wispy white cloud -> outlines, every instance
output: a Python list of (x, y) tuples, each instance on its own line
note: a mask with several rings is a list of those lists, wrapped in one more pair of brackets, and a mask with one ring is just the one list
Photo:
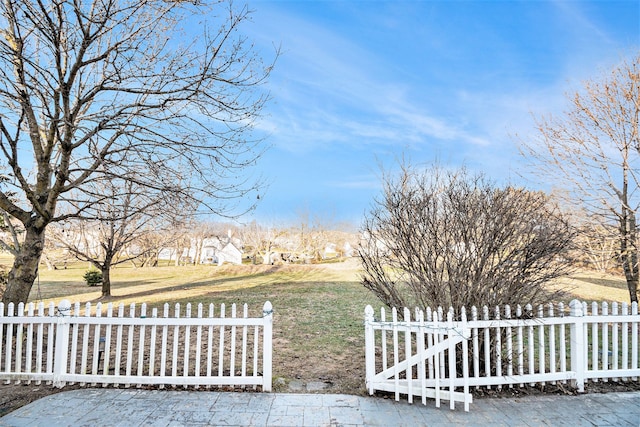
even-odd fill
[[(269, 84), (275, 101), (269, 105), (269, 115), (259, 125), (283, 161), (273, 172), (287, 178), (281, 186), (293, 192), (293, 186), (312, 177), (317, 191), (367, 193), (379, 187), (379, 179), (357, 171), (363, 163), (374, 163), (379, 157), (385, 159), (397, 158), (405, 150), (420, 163), (438, 158), (467, 166), (509, 179), (522, 164), (514, 136), (535, 132), (531, 114), (561, 114), (565, 104), (564, 93), (579, 88), (580, 82), (615, 63), (623, 52), (615, 50), (620, 44), (620, 35), (611, 29), (613, 20), (600, 18), (599, 9), (613, 10), (604, 2), (509, 2), (478, 5), (472, 2), (464, 8), (445, 2), (392, 2), (383, 4), (393, 13), (381, 14), (375, 6), (356, 13), (362, 6), (348, 3), (313, 3), (314, 13), (307, 11), (303, 2), (285, 3), (258, 3), (256, 16), (257, 32), (267, 46), (281, 42), (283, 50)], [(341, 171), (335, 172), (335, 158), (340, 158)], [(307, 161), (294, 171), (291, 163)], [(442, 24), (451, 18), (456, 25)], [(380, 38), (371, 40), (363, 32)], [(622, 34), (629, 34), (628, 25)]]
[(272, 21), (296, 36), (283, 41), (284, 49), (283, 55), (274, 75), (273, 91), (276, 97), (271, 116), (263, 125), (272, 136), (273, 142), (282, 148), (294, 151), (311, 150), (328, 143), (372, 144), (427, 143), (432, 140), (459, 140), (470, 144), (487, 145), (488, 141), (466, 130), (456, 121), (432, 113), (424, 106), (409, 101), (402, 94), (414, 90), (408, 82), (389, 80), (385, 69), (388, 65), (372, 51), (325, 28), (280, 11), (278, 18)]

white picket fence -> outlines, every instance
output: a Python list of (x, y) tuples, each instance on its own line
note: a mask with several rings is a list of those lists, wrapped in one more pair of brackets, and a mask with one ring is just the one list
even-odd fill
[(64, 299), (57, 308), (51, 302), (45, 310), (44, 304), (19, 304), (16, 317), (13, 304), (8, 305), (8, 311), (0, 302), (0, 381), (48, 381), (61, 388), (67, 383), (137, 386), (144, 384), (193, 386), (260, 386), (263, 391), (271, 391), (272, 375), (272, 332), (273, 310), (270, 302), (265, 302), (261, 317), (249, 318), (246, 303), (239, 316), (234, 303), (228, 318), (224, 303), (216, 313), (212, 303), (205, 314), (203, 304), (198, 304), (196, 315), (192, 317), (191, 304), (187, 304), (182, 314), (180, 304), (176, 304), (171, 318), (169, 304), (165, 304), (161, 318), (156, 307), (148, 314), (146, 304), (141, 304), (138, 312), (135, 304), (131, 304), (127, 316), (124, 305), (118, 305), (115, 317), (113, 304), (107, 304), (105, 316), (101, 302), (94, 307), (88, 302), (82, 311), (79, 303), (72, 305)]
[[(449, 399), (452, 410), (456, 401), (464, 401), (467, 410), (467, 387), (508, 387), (552, 383), (569, 383), (583, 393), (586, 381), (630, 380), (637, 381), (640, 376), (638, 343), (640, 318), (637, 304), (613, 303), (591, 304), (591, 313), (587, 303), (573, 300), (568, 308), (561, 304), (535, 308), (517, 306), (513, 312), (509, 306), (490, 310), (485, 306), (480, 314), (474, 306), (468, 319), (465, 310), (458, 314), (460, 321), (453, 322), (454, 311), (448, 310), (446, 321), (443, 310), (415, 311), (413, 321), (409, 310), (404, 309), (404, 319), (399, 322), (396, 310), (392, 310), (391, 319), (387, 320), (385, 310), (381, 309), (379, 318), (375, 320), (373, 309), (369, 306), (365, 309), (366, 383), (371, 395), (377, 390), (394, 392), (397, 401), (400, 394), (407, 394), (410, 402), (414, 395), (436, 397), (437, 406), (440, 398)], [(406, 367), (416, 365), (416, 355), (425, 353), (433, 345), (454, 334), (465, 337), (462, 343), (443, 346), (417, 364), (415, 371)], [(438, 390), (447, 386), (449, 390), (445, 395)], [(453, 394), (463, 388), (462, 395)], [(404, 346), (399, 340), (402, 334), (404, 339)]]

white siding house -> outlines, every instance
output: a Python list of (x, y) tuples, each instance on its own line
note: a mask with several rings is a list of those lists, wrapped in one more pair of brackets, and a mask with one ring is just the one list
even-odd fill
[(238, 265), (242, 264), (242, 251), (231, 241), (222, 241), (216, 238), (212, 239), (206, 239), (203, 245), (201, 258), (200, 262), (203, 264), (210, 263), (215, 263), (222, 266), (225, 262)]

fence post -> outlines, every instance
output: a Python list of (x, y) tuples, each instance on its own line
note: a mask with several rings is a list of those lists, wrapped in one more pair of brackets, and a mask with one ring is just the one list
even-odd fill
[(272, 305), (268, 300), (263, 307), (263, 316), (264, 320), (263, 333), (263, 391), (270, 392), (272, 387), (272, 335), (273, 313)]
[(374, 318), (374, 311), (370, 304), (365, 307), (365, 374), (365, 381), (366, 387), (370, 395), (374, 395), (374, 390), (375, 362), (375, 338), (373, 326)]
[(70, 300), (62, 299), (58, 306), (58, 315), (55, 340), (55, 353), (53, 371), (53, 385), (58, 388), (62, 388), (67, 383), (60, 378), (66, 373), (68, 357), (69, 333), (70, 328), (69, 321), (71, 306)]
[(578, 389), (578, 392), (584, 392), (584, 387), (586, 363), (586, 355), (587, 347), (584, 341), (584, 315), (583, 304), (579, 300), (575, 299), (570, 302), (570, 314), (572, 321), (570, 328), (571, 364), (571, 369), (575, 374), (575, 379), (572, 380), (572, 386)]

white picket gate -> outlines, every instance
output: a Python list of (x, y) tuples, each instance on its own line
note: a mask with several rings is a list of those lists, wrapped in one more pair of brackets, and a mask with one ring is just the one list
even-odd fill
[[(371, 396), (377, 390), (395, 393), (395, 398), (398, 402), (400, 394), (406, 394), (411, 404), (414, 396), (420, 396), (426, 406), (426, 398), (434, 398), (438, 408), (442, 399), (448, 400), (451, 409), (455, 409), (455, 402), (463, 402), (465, 411), (469, 410), (472, 397), (469, 391), (468, 372), (467, 342), (470, 337), (470, 331), (464, 321), (454, 324), (450, 313), (447, 322), (434, 321), (425, 321), (424, 312), (417, 310), (414, 322), (410, 318), (410, 311), (405, 308), (403, 313), (404, 321), (398, 321), (396, 308), (392, 309), (392, 319), (387, 323), (384, 307), (381, 311), (380, 320), (375, 320), (373, 308), (368, 305), (365, 310), (366, 384)], [(458, 360), (462, 360), (462, 392), (456, 391)], [(380, 350), (380, 364), (377, 364), (376, 347)], [(399, 339), (399, 334), (404, 334), (404, 346)], [(391, 340), (391, 356), (388, 348), (389, 344), (388, 339)], [(376, 331), (381, 331), (377, 340)], [(391, 367), (388, 363), (392, 357)]]
[(195, 386), (261, 386), (262, 391), (271, 391), (272, 375), (272, 332), (273, 310), (270, 302), (265, 302), (261, 317), (249, 318), (246, 303), (239, 318), (235, 303), (228, 318), (224, 303), (219, 308), (218, 317), (214, 317), (214, 305), (210, 304), (205, 317), (203, 304), (198, 304), (196, 316), (192, 317), (191, 304), (187, 304), (183, 315), (179, 303), (175, 305), (174, 316), (170, 318), (169, 305), (165, 303), (162, 317), (158, 317), (158, 311), (155, 307), (148, 316), (146, 304), (142, 304), (138, 313), (135, 304), (131, 304), (127, 316), (124, 305), (120, 304), (114, 317), (112, 303), (108, 304), (105, 317), (101, 302), (94, 307), (88, 302), (82, 311), (79, 303), (72, 305), (64, 299), (56, 309), (52, 302), (46, 311), (44, 304), (28, 304), (27, 310), (21, 302), (15, 317), (13, 304), (9, 304), (6, 317), (4, 305), (0, 302), (0, 381), (48, 381), (59, 387), (69, 383), (138, 386), (145, 384)]
[[(637, 381), (640, 376), (640, 316), (637, 303), (588, 304), (574, 299), (568, 308), (563, 304), (540, 306), (535, 310), (530, 306), (512, 308), (508, 306), (491, 309), (484, 307), (480, 312), (473, 306), (469, 321), (464, 308), (459, 315), (462, 321), (452, 322), (453, 310), (447, 311), (447, 321), (441, 308), (435, 311), (427, 308), (426, 315), (417, 309), (413, 323), (409, 321), (409, 311), (405, 309), (403, 322), (398, 321), (395, 310), (388, 322), (383, 308), (379, 320), (374, 319), (371, 307), (365, 308), (366, 366), (366, 381), (370, 393), (380, 390), (395, 392), (397, 400), (400, 394), (407, 394), (412, 402), (412, 396), (421, 393), (431, 396), (435, 392), (422, 390), (418, 387), (440, 387), (447, 384), (450, 392), (461, 389), (466, 393), (468, 387), (509, 387), (550, 383), (569, 383), (582, 393), (587, 381), (629, 380)], [(432, 356), (442, 350), (442, 346), (430, 352), (430, 347), (438, 343), (437, 338), (453, 334), (466, 337), (456, 346), (449, 344), (447, 358), (440, 352), (439, 363), (428, 357), (417, 359), (413, 354), (428, 354)], [(417, 360), (417, 379), (411, 371), (402, 371), (409, 365), (414, 366)], [(405, 333), (405, 348), (398, 343), (398, 333)], [(455, 396), (450, 402), (453, 409)]]

